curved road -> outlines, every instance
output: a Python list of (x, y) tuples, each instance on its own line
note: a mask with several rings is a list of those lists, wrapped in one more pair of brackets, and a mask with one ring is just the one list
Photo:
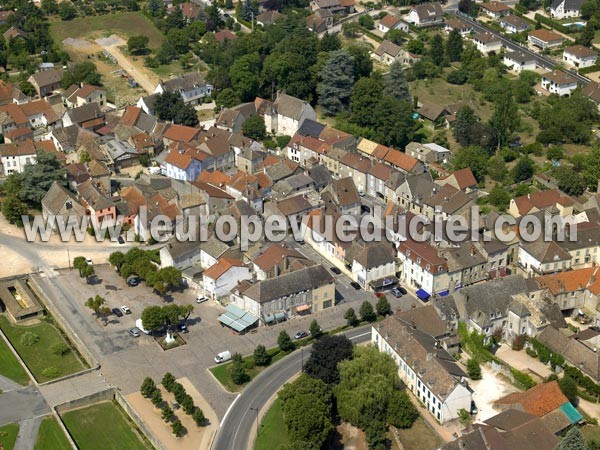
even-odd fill
[[(231, 406), (223, 420), (211, 450), (246, 450), (253, 437), (251, 434), (256, 423), (257, 414), (256, 410), (260, 411), (274, 394), (291, 378), (300, 372), (302, 363), (302, 350), (297, 350), (261, 373), (245, 388)], [(372, 325), (366, 325), (341, 333), (351, 339), (355, 344), (369, 341), (371, 334), (370, 329)], [(303, 348), (305, 358), (308, 357), (311, 345)]]

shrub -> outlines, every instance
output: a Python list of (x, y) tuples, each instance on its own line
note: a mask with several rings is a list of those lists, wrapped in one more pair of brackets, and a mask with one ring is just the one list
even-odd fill
[(192, 416), (192, 417), (195, 422), (197, 426), (203, 426), (205, 423), (206, 419), (204, 415), (202, 410), (200, 408), (196, 408)]
[(159, 389), (155, 389), (152, 393), (150, 399), (152, 403), (155, 407), (160, 407), (160, 406), (163, 401), (162, 393)]
[(21, 345), (26, 346), (31, 346), (35, 344), (40, 341), (40, 336), (32, 332), (27, 331), (21, 335), (20, 340)]
[(164, 387), (168, 392), (172, 392), (172, 390), (173, 386), (176, 381), (175, 377), (169, 372), (168, 372), (163, 376), (162, 380), (162, 384)]
[(172, 393), (173, 394), (177, 402), (178, 403), (182, 404), (181, 403), (186, 395), (186, 392), (184, 386), (177, 382), (173, 383), (171, 394)]
[(143, 396), (147, 398), (151, 397), (153, 393), (157, 390), (154, 382), (151, 377), (146, 377), (143, 382), (141, 386), (140, 391)]
[(195, 407), (194, 402), (192, 397), (188, 394), (189, 395), (186, 395), (181, 403), (182, 408), (186, 414), (191, 415), (194, 413)]
[(177, 437), (180, 437), (184, 435), (186, 431), (185, 427), (184, 427), (179, 419), (177, 419), (171, 424), (173, 434)]
[(270, 359), (271, 361), (270, 355), (268, 354), (264, 345), (259, 345), (255, 348), (254, 353), (254, 361), (257, 366), (268, 366), (270, 363)]
[(67, 354), (70, 350), (69, 346), (65, 343), (64, 342), (56, 344), (52, 347), (52, 353), (58, 356), (62, 356)]
[(469, 377), (473, 380), (480, 380), (482, 377), (481, 368), (479, 362), (479, 361), (474, 358), (470, 358), (467, 362), (467, 372)]
[(175, 415), (173, 411), (170, 406), (169, 406), (165, 403), (164, 405), (163, 403), (161, 417), (164, 421), (168, 423), (170, 421), (175, 417)]
[(522, 350), (525, 344), (526, 340), (526, 336), (522, 334), (518, 335), (517, 335), (513, 341), (512, 345), (512, 349), (518, 351)]
[(237, 360), (232, 362), (230, 373), (232, 381), (237, 385), (240, 385), (245, 383), (250, 379), (243, 365), (244, 364)]
[(531, 388), (536, 385), (536, 383), (531, 376), (511, 367), (511, 373), (513, 376), (515, 381), (522, 387), (526, 390)]
[(60, 370), (56, 367), (52, 366), (44, 369), (43, 368), (42, 374), (44, 377), (52, 379), (58, 377), (60, 374)]
[(294, 343), (291, 339), (288, 333), (284, 330), (282, 330), (279, 335), (278, 338), (278, 345), (282, 352), (287, 353), (293, 351), (296, 347)]

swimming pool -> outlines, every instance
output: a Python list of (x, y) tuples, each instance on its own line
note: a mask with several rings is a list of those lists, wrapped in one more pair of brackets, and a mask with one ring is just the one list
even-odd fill
[(572, 26), (577, 28), (581, 28), (585, 27), (586, 23), (587, 22), (579, 21), (578, 22), (574, 22), (568, 23), (563, 24), (563, 26), (570, 27)]

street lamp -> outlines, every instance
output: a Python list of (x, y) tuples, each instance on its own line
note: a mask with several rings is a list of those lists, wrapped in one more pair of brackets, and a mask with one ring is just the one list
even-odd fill
[(257, 436), (258, 438), (259, 432), (259, 421), (258, 423), (259, 416), (258, 418), (259, 413), (259, 409), (254, 407), (250, 407), (250, 410), (256, 412), (256, 420)]
[(303, 347), (301, 347), (301, 372), (305, 371), (304, 370), (303, 357)]

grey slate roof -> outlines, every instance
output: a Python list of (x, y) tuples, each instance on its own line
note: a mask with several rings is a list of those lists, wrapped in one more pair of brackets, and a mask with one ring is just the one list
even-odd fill
[(274, 107), (278, 114), (291, 118), (295, 120), (299, 120), (302, 114), (304, 106), (306, 102), (295, 97), (282, 93), (280, 93), (274, 103)]
[(333, 276), (321, 265), (316, 265), (281, 275), (277, 277), (264, 280), (255, 284), (245, 292), (246, 296), (262, 304), (286, 296), (292, 295), (299, 292), (317, 288), (334, 282)]
[(332, 179), (331, 174), (325, 165), (320, 164), (312, 167), (307, 171), (309, 175), (313, 180), (315, 184), (315, 189), (320, 189), (331, 183)]
[(72, 204), (72, 213), (76, 215), (85, 213), (85, 208), (78, 203), (76, 196), (61, 185), (56, 182), (54, 182), (42, 200), (43, 207), (51, 214), (58, 215), (66, 201), (71, 200)]
[(96, 118), (103, 117), (103, 115), (97, 103), (89, 103), (84, 105), (67, 111), (68, 116), (71, 118), (72, 122), (79, 124)]
[(563, 2), (564, 1), (564, 9), (567, 10), (580, 10), (585, 0), (558, 0), (554, 0), (551, 6), (552, 9), (555, 9), (559, 7)]
[(171, 92), (178, 91), (187, 91), (192, 90), (198, 87), (206, 85), (206, 84), (201, 74), (196, 72), (191, 72), (193, 73), (188, 73), (176, 78), (174, 78), (161, 82), (166, 90)]
[(356, 243), (347, 251), (347, 259), (351, 261), (355, 260), (368, 270), (374, 268), (394, 262), (395, 262), (395, 256), (391, 246), (384, 242), (373, 242), (371, 243)]
[(326, 127), (326, 125), (311, 119), (306, 119), (302, 124), (300, 128), (298, 129), (297, 134), (306, 137), (311, 137), (318, 138), (321, 133)]

